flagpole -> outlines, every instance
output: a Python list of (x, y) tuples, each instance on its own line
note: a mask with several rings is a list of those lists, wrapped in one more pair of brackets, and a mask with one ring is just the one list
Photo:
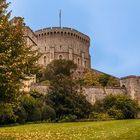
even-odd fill
[(60, 8), (59, 15), (59, 25), (61, 29), (61, 21), (62, 15), (61, 14), (61, 10)]

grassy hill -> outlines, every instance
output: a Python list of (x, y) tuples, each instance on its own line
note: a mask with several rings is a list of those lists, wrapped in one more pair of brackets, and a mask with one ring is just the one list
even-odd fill
[(33, 124), (21, 125), (17, 126), (5, 127), (1, 127), (0, 130), (0, 140), (140, 140), (140, 120), (120, 120), (116, 121), (96, 122), (88, 122), (68, 123), (49, 123)]

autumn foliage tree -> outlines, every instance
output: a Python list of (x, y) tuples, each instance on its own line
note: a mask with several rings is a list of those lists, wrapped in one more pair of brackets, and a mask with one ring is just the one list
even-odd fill
[(24, 36), (24, 32), (25, 26), (24, 22), (22, 18), (13, 18), (11, 21), (10, 16), (11, 12), (7, 12), (7, 9), (9, 5), (10, 4), (5, 1), (7, 0), (0, 0), (0, 102), (6, 103), (5, 102), (10, 103), (14, 101), (18, 98), (19, 89), (20, 89), (22, 84), (22, 80), (26, 78), (26, 76), (30, 76), (30, 75), (35, 73), (37, 67), (37, 63), (36, 62), (38, 58), (36, 50), (34, 51), (33, 52), (32, 46), (27, 46), (26, 40)]

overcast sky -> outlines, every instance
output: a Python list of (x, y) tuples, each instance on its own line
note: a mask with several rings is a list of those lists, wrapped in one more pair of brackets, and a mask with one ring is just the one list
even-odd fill
[(11, 16), (21, 16), (25, 18), (26, 24), (30, 26), (34, 30), (42, 28), (50, 27), (59, 25), (59, 9), (62, 9), (62, 26), (74, 28), (88, 35), (91, 39), (91, 47), (90, 51), (92, 64), (92, 67), (98, 70), (111, 74), (115, 76), (121, 77), (129, 75), (140, 75), (140, 0), (8, 0), (12, 2), (9, 8), (13, 11)]

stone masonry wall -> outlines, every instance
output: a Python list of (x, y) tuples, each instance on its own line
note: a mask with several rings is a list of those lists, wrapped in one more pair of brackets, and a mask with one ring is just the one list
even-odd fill
[(92, 88), (88, 88), (84, 90), (84, 94), (89, 102), (92, 104), (94, 104), (97, 100), (101, 100), (107, 96), (108, 95), (113, 94), (114, 95), (119, 94), (126, 95), (126, 90), (123, 88), (106, 88), (106, 93), (104, 93), (104, 89), (103, 88), (99, 88), (93, 87)]
[[(83, 93), (86, 97), (88, 101), (92, 104), (94, 104), (97, 100), (101, 100), (106, 96), (110, 94), (124, 94), (124, 95), (126, 94), (126, 90), (123, 88), (106, 88), (106, 95), (104, 92), (103, 88), (91, 87), (93, 88), (88, 88), (83, 90), (85, 91)], [(47, 94), (48, 90), (48, 87), (44, 85), (39, 84), (35, 84), (30, 87), (32, 88), (30, 89), (35, 90), (41, 93), (46, 94)]]
[(138, 76), (126, 76), (128, 77), (121, 78), (120, 82), (121, 86), (126, 88), (127, 92), (128, 95), (132, 97), (130, 98), (137, 100), (140, 105), (140, 77)]

